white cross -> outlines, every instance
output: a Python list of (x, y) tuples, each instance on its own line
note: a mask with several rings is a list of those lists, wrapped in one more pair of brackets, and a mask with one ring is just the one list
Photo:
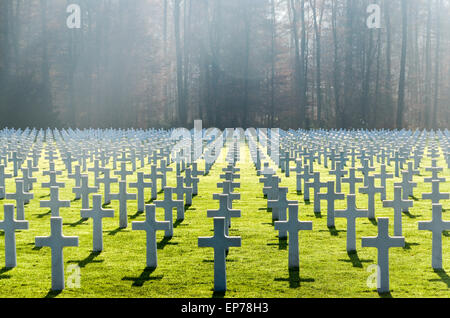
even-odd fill
[(26, 230), (30, 227), (28, 221), (16, 221), (14, 218), (14, 205), (6, 204), (4, 206), (4, 220), (0, 222), (0, 227), (5, 233), (5, 268), (13, 268), (17, 266), (16, 248), (15, 231), (18, 230)]
[(127, 186), (126, 181), (119, 181), (119, 193), (115, 194), (111, 194), (111, 200), (118, 200), (119, 202), (119, 228), (126, 228), (127, 226), (128, 217), (127, 212), (127, 201), (130, 200), (136, 200), (136, 194), (134, 193), (127, 193)]
[(170, 221), (157, 221), (155, 215), (155, 210), (156, 206), (153, 204), (145, 206), (146, 214), (146, 221), (140, 222), (132, 222), (132, 230), (142, 230), (146, 231), (146, 248), (147, 258), (146, 263), (148, 268), (157, 268), (157, 252), (156, 231), (161, 230), (165, 231), (169, 229), (170, 225)]
[(110, 209), (102, 209), (102, 194), (94, 194), (93, 197), (93, 206), (91, 210), (85, 209), (81, 209), (81, 218), (93, 218), (93, 252), (99, 252), (103, 250), (103, 234), (102, 236), (103, 229), (102, 222), (103, 218), (108, 217), (114, 217), (114, 210)]
[(214, 250), (214, 291), (219, 292), (223, 292), (227, 290), (226, 283), (226, 251), (231, 247), (241, 247), (241, 237), (230, 237), (225, 234), (225, 218), (214, 218), (214, 237), (198, 237), (198, 247), (212, 247)]
[(234, 217), (241, 217), (241, 212), (240, 210), (232, 209), (228, 203), (229, 195), (227, 194), (213, 194), (213, 199), (218, 200), (219, 200), (219, 209), (217, 210), (207, 210), (207, 217), (213, 217), (211, 218), (220, 217), (224, 217), (225, 219), (225, 234), (228, 235), (228, 230), (231, 225), (231, 218)]
[(368, 218), (374, 220), (375, 218), (375, 197), (376, 193), (380, 193), (381, 194), (383, 190), (383, 188), (375, 186), (375, 177), (373, 176), (368, 176), (367, 179), (367, 183), (365, 187), (361, 187), (359, 190), (360, 193), (367, 194), (368, 196)]
[(298, 204), (288, 206), (289, 210), (289, 219), (285, 221), (276, 221), (274, 225), (275, 225), (275, 230), (288, 232), (289, 240), (289, 251), (288, 262), (289, 268), (299, 268), (299, 231), (306, 230), (312, 230), (313, 225), (311, 221), (298, 221)]
[(408, 208), (413, 206), (413, 200), (402, 200), (402, 188), (399, 186), (394, 186), (394, 200), (390, 201), (383, 201), (383, 207), (389, 207), (394, 209), (394, 236), (402, 236), (402, 212), (408, 211)]
[(405, 247), (405, 238), (401, 236), (395, 236), (393, 237), (389, 236), (389, 218), (378, 218), (378, 235), (375, 237), (362, 237), (362, 247), (372, 247), (377, 248), (378, 252), (378, 257), (377, 288), (379, 293), (384, 293), (389, 292), (389, 249), (392, 247)]
[(40, 203), (40, 207), (42, 208), (46, 207), (51, 209), (51, 216), (55, 217), (59, 216), (59, 211), (61, 207), (70, 207), (70, 201), (66, 200), (59, 200), (59, 188), (57, 187), (51, 187), (50, 190), (51, 190), (50, 195), (50, 200), (41, 200)]
[(103, 169), (103, 178), (99, 178), (98, 181), (98, 183), (103, 183), (104, 185), (104, 204), (109, 204), (111, 200), (111, 184), (113, 183), (117, 183), (119, 179), (115, 178), (111, 178), (110, 175), (110, 171), (108, 168), (104, 168), (106, 169)]
[(439, 204), (441, 199), (442, 200), (446, 200), (450, 198), (450, 194), (448, 193), (441, 193), (439, 187), (440, 189), (440, 182), (437, 180), (432, 180), (432, 192), (430, 193), (423, 193), (422, 195), (422, 199), (425, 200), (431, 200), (433, 205), (434, 204)]
[(184, 200), (185, 197), (185, 204), (189, 206), (192, 205), (192, 191), (193, 191), (192, 187), (184, 187), (184, 177), (182, 176), (178, 176), (176, 177), (177, 181), (177, 186), (173, 190), (173, 194), (174, 192), (177, 196), (177, 200)]
[(68, 237), (63, 235), (62, 230), (62, 217), (51, 217), (50, 221), (51, 223), (51, 235), (47, 237), (35, 237), (35, 243), (36, 247), (40, 247), (47, 246), (51, 248), (52, 276), (52, 290), (63, 290), (65, 286), (64, 279), (64, 271), (63, 248), (71, 246), (76, 248), (78, 245), (78, 237)]
[(335, 217), (342, 217), (347, 219), (347, 252), (352, 252), (356, 251), (356, 218), (368, 217), (368, 210), (358, 209), (356, 207), (356, 194), (347, 194), (347, 210), (335, 210)]
[(349, 185), (349, 194), (354, 194), (356, 193), (355, 188), (356, 183), (361, 183), (363, 182), (363, 178), (356, 178), (356, 169), (354, 168), (349, 168), (349, 175), (347, 178), (343, 178), (342, 181), (344, 183), (348, 183)]
[(144, 192), (145, 188), (149, 188), (153, 185), (152, 184), (151, 182), (145, 182), (144, 179), (144, 173), (142, 172), (138, 172), (137, 175), (137, 181), (134, 183), (130, 183), (129, 186), (131, 188), (136, 188), (137, 190), (137, 194), (138, 212), (140, 212), (144, 211), (145, 199), (145, 194)]
[[(268, 200), (268, 208), (272, 208), (272, 220), (286, 221), (287, 217), (287, 213), (286, 213), (289, 204), (298, 204), (298, 201), (291, 201), (287, 200), (287, 196), (288, 188), (286, 187), (281, 187), (280, 189), (279, 187), (278, 198), (275, 200)], [(287, 234), (284, 230), (282, 233), (281, 231), (279, 237), (282, 238), (287, 238)]]
[(30, 202), (28, 201), (34, 198), (34, 194), (25, 192), (24, 191), (23, 179), (16, 179), (16, 192), (11, 194), (9, 193), (6, 194), (6, 199), (11, 200), (15, 200), (16, 202), (16, 211), (17, 215), (16, 216), (17, 220), (25, 220), (24, 205), (24, 204)]
[(169, 228), (165, 232), (165, 237), (169, 238), (173, 236), (173, 215), (172, 211), (175, 207), (177, 210), (177, 220), (180, 221), (184, 219), (184, 201), (180, 200), (173, 200), (172, 196), (173, 192), (173, 188), (167, 186), (164, 190), (164, 200), (160, 201), (154, 201), (156, 207), (163, 208), (165, 213), (165, 221), (169, 221), (170, 225)]
[(442, 232), (450, 229), (450, 222), (442, 220), (442, 204), (432, 204), (432, 221), (424, 221), (418, 222), (418, 230), (427, 230), (432, 232), (432, 269), (442, 269)]
[(344, 200), (345, 198), (345, 194), (341, 193), (335, 193), (335, 190), (334, 181), (328, 181), (327, 184), (327, 193), (322, 193), (318, 194), (318, 199), (321, 200), (326, 200), (327, 202), (327, 227), (331, 228), (336, 226), (335, 225), (335, 201), (338, 200)]
[(160, 179), (162, 175), (158, 174), (156, 165), (152, 165), (151, 168), (151, 172), (150, 174), (146, 174), (145, 173), (144, 178), (149, 178), (151, 181), (151, 199), (153, 199), (153, 200), (157, 198), (157, 180), (159, 177)]
[(89, 209), (90, 204), (89, 200), (89, 196), (91, 193), (95, 193), (99, 190), (98, 189), (97, 187), (89, 187), (89, 182), (88, 175), (84, 173), (81, 177), (81, 183), (80, 187), (75, 187), (71, 190), (76, 194), (76, 197), (81, 197), (82, 203), (82, 209)]

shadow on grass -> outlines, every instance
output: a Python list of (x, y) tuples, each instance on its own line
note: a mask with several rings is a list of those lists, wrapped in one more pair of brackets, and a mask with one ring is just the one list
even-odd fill
[(164, 237), (161, 241), (157, 243), (157, 249), (162, 249), (167, 245), (177, 245), (180, 243), (174, 242), (170, 242), (172, 239), (172, 237)]
[(411, 243), (405, 242), (405, 246), (402, 248), (405, 250), (410, 250), (411, 248), (411, 246), (417, 246), (421, 244), (417, 243)]
[(161, 275), (162, 276), (157, 276), (151, 277), (151, 274), (157, 269), (154, 267), (146, 267), (141, 274), (137, 277), (123, 277), (122, 280), (127, 281), (133, 281), (132, 287), (141, 287), (143, 286), (145, 282), (152, 280), (160, 280), (164, 277)]
[(179, 226), (184, 220), (185, 219), (181, 220), (177, 220), (173, 223), (173, 227), (175, 228)]
[(136, 219), (136, 218), (144, 213), (144, 211), (138, 211), (134, 214), (129, 216), (130, 219)]
[(79, 201), (82, 199), (80, 198), (75, 198), (72, 200), (70, 201), (73, 202)]
[(117, 234), (117, 233), (122, 231), (126, 229), (125, 228), (119, 227), (115, 229), (108, 232), (108, 235), (113, 236)]
[(50, 192), (49, 194), (40, 196), (39, 198), (45, 198), (50, 197)]
[(43, 297), (46, 298), (54, 298), (63, 292), (60, 290), (52, 290), (50, 289), (46, 296)]
[(430, 279), (429, 281), (435, 282), (436, 281), (440, 281), (444, 282), (447, 286), (447, 288), (450, 288), (450, 277), (446, 272), (444, 269), (434, 269), (434, 271), (439, 277), (439, 279)]
[(369, 219), (369, 220), (373, 225), (377, 225), (378, 224), (376, 219)]
[(358, 255), (356, 250), (351, 252), (347, 252), (349, 259), (339, 259), (339, 261), (347, 262), (351, 262), (353, 267), (361, 268), (363, 267), (362, 263), (369, 263), (373, 262), (373, 260), (365, 259), (361, 260)]
[(415, 196), (410, 196), (410, 198), (411, 198), (415, 201), (419, 201), (420, 199)]
[(81, 219), (75, 222), (71, 223), (63, 223), (63, 225), (68, 225), (72, 227), (75, 227), (82, 224), (88, 220), (88, 218), (81, 218)]
[(390, 291), (388, 292), (382, 293), (378, 293), (381, 299), (382, 298), (393, 298), (391, 293)]
[(311, 203), (311, 201), (309, 200), (304, 200), (305, 205), (310, 205)]
[(275, 281), (288, 281), (289, 283), (289, 287), (292, 288), (296, 288), (300, 287), (301, 282), (313, 282), (316, 280), (312, 278), (301, 278), (300, 276), (299, 269), (297, 268), (290, 268), (289, 271), (289, 277), (287, 278), (275, 278)]
[(226, 294), (226, 291), (213, 291), (212, 298), (224, 298)]
[(315, 217), (318, 218), (322, 218), (322, 216), (321, 212), (314, 212)]
[(46, 212), (41, 214), (37, 214), (37, 218), (42, 218), (51, 214), (51, 210), (49, 210)]
[(332, 227), (328, 227), (328, 230), (332, 236), (338, 236), (340, 231), (335, 228), (337, 227), (333, 226), (330, 226)]
[(9, 275), (2, 275), (5, 273), (12, 270), (14, 268), (10, 267), (4, 267), (0, 269), (0, 280), (3, 279), (8, 279), (12, 277)]
[(442, 234), (446, 237), (450, 237), (450, 232), (448, 231), (443, 231)]
[(84, 268), (87, 265), (91, 263), (101, 263), (105, 261), (103, 260), (95, 260), (96, 257), (102, 253), (100, 252), (91, 252), (85, 259), (77, 261), (69, 261), (69, 263), (77, 263), (80, 268)]
[(413, 219), (417, 218), (417, 216), (416, 215), (412, 215), (409, 211), (406, 211), (402, 213), (404, 214), (410, 218)]

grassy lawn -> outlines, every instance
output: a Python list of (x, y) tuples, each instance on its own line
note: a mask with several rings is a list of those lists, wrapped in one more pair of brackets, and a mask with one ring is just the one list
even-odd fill
[[(50, 248), (35, 249), (35, 236), (46, 236), (50, 234), (50, 209), (39, 207), (39, 199), (48, 200), (49, 190), (40, 187), (48, 178), (35, 173), (39, 182), (33, 186), (34, 199), (24, 208), (30, 230), (16, 232), (18, 266), (12, 270), (0, 269), (0, 297), (213, 297), (213, 249), (196, 247), (198, 236), (212, 236), (213, 220), (206, 217), (206, 210), (218, 208), (218, 201), (212, 199), (212, 194), (222, 192), (217, 186), (222, 169), (226, 164), (224, 160), (226, 153), (223, 149), (219, 160), (207, 176), (200, 177), (199, 195), (193, 198), (193, 204), (186, 212), (184, 221), (175, 225), (173, 238), (169, 241), (163, 240), (163, 231), (157, 232), (158, 250), (158, 268), (153, 271), (146, 269), (145, 231), (131, 231), (131, 221), (143, 221), (146, 215), (137, 213), (136, 201), (130, 201), (128, 205), (129, 217), (128, 229), (118, 229), (118, 201), (112, 201), (109, 207), (115, 210), (115, 217), (103, 219), (104, 251), (98, 254), (92, 253), (92, 219), (82, 220), (80, 216), (81, 201), (71, 201), (71, 208), (62, 208), (60, 214), (63, 218), (63, 233), (68, 236), (79, 236), (79, 247), (64, 248), (66, 279), (71, 275), (70, 265), (78, 264), (81, 274), (80, 288), (67, 288), (60, 293), (51, 293), (51, 265)], [(322, 201), (322, 215), (313, 214), (313, 202), (305, 204), (303, 196), (296, 193), (294, 172), (288, 179), (283, 175), (281, 185), (289, 187), (288, 200), (299, 200), (299, 219), (313, 221), (313, 231), (300, 231), (300, 273), (288, 272), (288, 248), (286, 242), (280, 242), (267, 209), (267, 202), (262, 193), (262, 186), (250, 161), (248, 146), (241, 146), (240, 183), (241, 200), (234, 203), (232, 208), (241, 209), (242, 217), (231, 221), (230, 235), (242, 237), (242, 248), (231, 248), (227, 260), (227, 291), (224, 297), (380, 297), (375, 288), (366, 287), (370, 275), (369, 266), (376, 263), (377, 251), (373, 248), (361, 248), (361, 236), (377, 236), (377, 226), (367, 219), (356, 219), (357, 254), (348, 255), (346, 251), (346, 219), (336, 218), (336, 231), (328, 230), (326, 223), (326, 201)], [(423, 183), (423, 177), (432, 175), (423, 168), (432, 164), (427, 157), (422, 162), (421, 175), (413, 177), (419, 187), (414, 189), (415, 200), (409, 215), (403, 214), (403, 234), (406, 240), (406, 248), (391, 248), (390, 253), (390, 284), (392, 297), (450, 297), (450, 278), (445, 271), (435, 272), (431, 267), (431, 231), (418, 231), (418, 221), (431, 220), (431, 201), (421, 200), (422, 192), (431, 192), (431, 184)], [(60, 200), (73, 200), (74, 180), (66, 178), (66, 170), (58, 181), (66, 181), (66, 187), (60, 191)], [(393, 209), (384, 208), (378, 194), (376, 200), (376, 216), (390, 217), (390, 232), (393, 236)], [(450, 236), (445, 232), (443, 240), (443, 268), (450, 267)], [(314, 169), (321, 172), (321, 181), (334, 180), (334, 176), (329, 176), (326, 169), (316, 164)], [(393, 199), (393, 182), (400, 182), (399, 178), (388, 180), (387, 200)], [(357, 208), (367, 207), (367, 195), (357, 194)], [(168, 186), (176, 186), (175, 171), (169, 173)], [(449, 200), (442, 201), (445, 220), (450, 209)], [(0, 241), (0, 261), (4, 261), (4, 237)], [(450, 192), (449, 180), (441, 185), (441, 192)], [(7, 193), (16, 189), (12, 180), (7, 180)], [(336, 209), (345, 209), (346, 200), (336, 202)], [(157, 220), (163, 220), (163, 209), (157, 209)], [(56, 169), (64, 170), (63, 163), (59, 160)], [(445, 169), (441, 176), (449, 178), (449, 170)], [(112, 193), (118, 192), (118, 183), (112, 186)], [(41, 167), (48, 168), (47, 161), (41, 160)], [(348, 184), (342, 184), (343, 193), (348, 191)], [(128, 178), (128, 182), (135, 182), (136, 175)], [(442, 157), (437, 165), (445, 166)], [(2, 200), (0, 204), (15, 202)], [(137, 171), (149, 170), (147, 166)], [(393, 167), (388, 167), (388, 172), (393, 172)], [(164, 198), (161, 192), (157, 199)], [(127, 192), (135, 192), (130, 187)]]

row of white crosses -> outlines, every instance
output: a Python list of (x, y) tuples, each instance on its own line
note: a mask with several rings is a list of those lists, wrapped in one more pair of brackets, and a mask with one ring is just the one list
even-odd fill
[[(378, 292), (383, 293), (389, 291), (389, 275), (388, 250), (392, 247), (404, 247), (405, 242), (402, 236), (401, 217), (402, 212), (406, 212), (413, 202), (407, 198), (413, 195), (412, 188), (418, 184), (412, 182), (412, 175), (419, 172), (412, 167), (413, 162), (408, 162), (408, 170), (402, 172), (402, 182), (395, 184), (393, 201), (386, 201), (385, 181), (387, 177), (393, 177), (386, 173), (386, 167), (382, 163), (380, 175), (370, 176), (369, 172), (375, 170), (370, 168), (367, 159), (363, 159), (363, 167), (359, 169), (363, 174), (365, 186), (359, 189), (360, 193), (368, 194), (368, 210), (361, 210), (356, 208), (355, 183), (364, 181), (355, 177), (355, 170), (350, 168), (350, 177), (342, 180), (350, 183), (350, 193), (347, 197), (347, 210), (334, 210), (334, 200), (345, 198), (344, 194), (340, 193), (340, 179), (347, 173), (339, 168), (344, 164), (336, 164), (334, 169), (329, 173), (336, 175), (336, 193), (334, 183), (330, 181), (324, 184), (320, 182), (320, 176), (318, 172), (313, 174), (314, 178), (313, 182), (305, 181), (305, 200), (309, 200), (309, 189), (314, 188), (314, 212), (320, 212), (320, 199), (326, 199), (328, 203), (327, 224), (330, 228), (334, 226), (334, 217), (347, 217), (347, 252), (356, 251), (355, 218), (362, 217), (375, 218), (374, 197), (376, 192), (381, 193), (384, 206), (394, 208), (394, 237), (389, 236), (388, 229), (389, 218), (378, 218), (378, 236), (373, 238), (363, 238), (362, 247), (376, 247), (378, 251), (379, 276), (378, 281)], [(432, 166), (425, 170), (433, 172), (433, 177), (425, 178), (425, 182), (431, 182), (433, 186), (432, 193), (423, 194), (423, 199), (430, 199), (433, 203), (433, 220), (429, 222), (419, 222), (419, 229), (433, 231), (433, 241), (432, 264), (433, 268), (438, 269), (442, 268), (442, 231), (449, 229), (450, 222), (442, 221), (442, 206), (438, 204), (439, 200), (448, 199), (448, 194), (439, 192), (439, 181), (444, 183), (445, 179), (437, 177), (437, 172), (443, 169), (436, 167), (436, 160), (432, 159)], [(272, 193), (272, 199), (278, 192), (281, 197), (277, 200), (269, 200), (268, 207), (272, 207), (273, 218), (275, 219), (277, 214), (274, 209), (278, 210), (282, 205), (284, 210), (291, 207), (285, 196), (286, 191), (282, 191), (283, 188), (278, 188), (279, 182), (276, 178), (274, 183), (270, 183), (271, 179), (266, 176), (263, 181), (269, 180), (269, 186), (264, 189), (269, 198)], [(297, 158), (295, 170), (298, 178), (299, 171), (304, 171), (307, 177), (310, 170), (307, 164), (302, 168), (302, 161)], [(285, 152), (283, 160), (287, 162), (285, 170), (289, 170), (289, 152)], [(396, 172), (397, 176), (400, 166), (398, 151), (395, 156), (396, 162)], [(375, 187), (374, 180), (375, 176), (381, 179), (382, 187)], [(328, 193), (324, 194), (320, 193), (320, 187), (327, 187)], [(436, 158), (436, 151), (431, 148), (431, 158)], [(301, 187), (297, 178), (297, 190), (301, 192)], [(280, 237), (285, 237), (286, 234), (280, 231)], [(299, 254), (294, 254), (296, 261)], [(311, 166), (314, 161), (310, 161)], [(298, 252), (298, 247), (294, 249)]]
[[(51, 235), (47, 237), (36, 237), (36, 247), (49, 246), (52, 250), (52, 290), (60, 290), (64, 288), (63, 254), (62, 249), (67, 246), (78, 246), (78, 237), (65, 237), (62, 233), (62, 218), (58, 216), (60, 207), (70, 207), (70, 201), (59, 201), (59, 188), (65, 184), (56, 182), (56, 175), (62, 172), (54, 170), (54, 165), (52, 161), (55, 157), (53, 151), (49, 151), (47, 156), (50, 160), (50, 169), (47, 173), (50, 177), (50, 200), (41, 200), (41, 207), (49, 207), (51, 211)], [(77, 198), (82, 198), (82, 207), (81, 214), (82, 218), (93, 218), (93, 252), (99, 252), (103, 250), (102, 221), (103, 217), (114, 217), (114, 210), (102, 209), (102, 194), (93, 194), (93, 207), (89, 209), (89, 193), (97, 193), (98, 187), (89, 187), (87, 175), (80, 175), (80, 167), (76, 165), (76, 169), (78, 187), (73, 188)], [(7, 267), (16, 267), (15, 229), (28, 229), (28, 221), (24, 221), (23, 205), (33, 198), (32, 194), (24, 192), (22, 180), (16, 179), (16, 194), (7, 196), (8, 199), (14, 199), (18, 203), (17, 208), (18, 220), (14, 220), (14, 205), (5, 205), (4, 211), (5, 215), (1, 228), (5, 231), (5, 262)], [(155, 245), (157, 241), (152, 241), (152, 233), (162, 225), (155, 220), (155, 205), (149, 205), (145, 208), (147, 212), (145, 226), (133, 224), (134, 229), (146, 228), (149, 233), (148, 239), (153, 243), (148, 244), (147, 259), (148, 266), (156, 266), (157, 262)], [(130, 199), (136, 199), (136, 195), (126, 193), (126, 180), (121, 181), (119, 194), (109, 194), (109, 184), (104, 181), (109, 179), (109, 170), (104, 170), (104, 179), (99, 179), (97, 173), (97, 182), (105, 182), (105, 203), (115, 199), (121, 201), (120, 210), (121, 214), (120, 223), (122, 227), (126, 227), (126, 201)], [(156, 205), (164, 208), (171, 201), (172, 193), (172, 188), (165, 187), (165, 201), (155, 201)], [(170, 220), (162, 222), (167, 235), (173, 235), (170, 227), (172, 219), (170, 214)], [(184, 218), (184, 208), (183, 201), (176, 201), (178, 210), (183, 209), (178, 213), (178, 218)], [(186, 191), (192, 195), (192, 188), (181, 188)], [(98, 172), (98, 160), (93, 172)], [(191, 201), (192, 197), (186, 195), (186, 199)], [(194, 165), (196, 173), (201, 173)], [(166, 165), (163, 159), (161, 165)], [(122, 165), (122, 171), (117, 174), (124, 173)]]
[(222, 169), (224, 173), (219, 177), (225, 181), (217, 184), (223, 189), (223, 194), (213, 194), (213, 199), (219, 200), (219, 210), (207, 210), (207, 217), (213, 218), (214, 230), (214, 235), (211, 237), (198, 237), (198, 247), (210, 247), (214, 249), (214, 292), (224, 292), (227, 290), (226, 267), (226, 257), (230, 247), (241, 247), (241, 237), (229, 237), (229, 229), (231, 226), (231, 218), (240, 217), (241, 211), (232, 209), (232, 201), (236, 199), (240, 199), (239, 193), (233, 193), (233, 189), (241, 185), (233, 180), (239, 178), (238, 170), (240, 169), (235, 167), (235, 163), (239, 160), (239, 142), (233, 138), (232, 142), (228, 143), (229, 151), (227, 155), (228, 166)]

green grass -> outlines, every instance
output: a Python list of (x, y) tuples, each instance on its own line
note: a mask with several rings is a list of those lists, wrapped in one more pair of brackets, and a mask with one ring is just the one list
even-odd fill
[[(218, 208), (218, 201), (212, 200), (212, 194), (222, 192), (216, 187), (222, 168), (226, 166), (224, 150), (208, 176), (200, 176), (199, 195), (194, 197), (192, 206), (186, 211), (185, 220), (174, 228), (174, 237), (168, 242), (163, 240), (163, 232), (158, 232), (158, 266), (154, 271), (145, 269), (145, 231), (131, 231), (131, 221), (143, 221), (146, 215), (137, 213), (136, 202), (129, 201), (129, 225), (127, 229), (118, 230), (118, 201), (113, 201), (110, 207), (116, 210), (116, 217), (103, 219), (104, 252), (97, 254), (92, 253), (92, 220), (82, 221), (80, 215), (81, 201), (72, 201), (72, 207), (61, 209), (64, 235), (79, 236), (79, 247), (64, 248), (66, 279), (71, 275), (67, 271), (69, 265), (78, 264), (81, 272), (81, 288), (67, 288), (60, 293), (50, 292), (51, 280), (50, 248), (35, 249), (34, 236), (48, 236), (50, 229), (50, 215), (47, 208), (39, 208), (39, 199), (48, 199), (49, 190), (40, 187), (48, 178), (39, 175), (33, 191), (35, 197), (25, 209), (26, 218), (30, 224), (30, 230), (16, 232), (18, 266), (12, 270), (0, 269), (0, 297), (209, 297), (217, 296), (234, 297), (380, 297), (375, 288), (367, 288), (367, 280), (372, 273), (368, 271), (369, 266), (376, 263), (377, 250), (373, 248), (361, 248), (361, 236), (376, 236), (378, 228), (367, 219), (358, 219), (356, 227), (357, 239), (357, 255), (348, 255), (346, 251), (346, 219), (336, 219), (336, 230), (329, 230), (326, 225), (326, 201), (322, 201), (322, 216), (313, 214), (313, 202), (305, 204), (303, 196), (296, 193), (294, 173), (288, 178), (282, 177), (282, 186), (289, 186), (288, 200), (299, 200), (299, 219), (313, 221), (313, 231), (300, 231), (300, 272), (288, 271), (288, 248), (286, 243), (280, 242), (272, 224), (271, 214), (266, 210), (267, 201), (262, 194), (262, 186), (250, 161), (248, 148), (242, 144), (240, 169), (241, 200), (234, 203), (233, 208), (242, 210), (242, 218), (233, 218), (230, 235), (242, 237), (242, 248), (231, 248), (227, 260), (227, 291), (225, 295), (213, 295), (213, 249), (196, 247), (198, 236), (212, 236), (213, 220), (206, 217), (206, 210)], [(405, 248), (391, 248), (390, 253), (390, 294), (380, 296), (405, 297), (450, 297), (450, 278), (445, 271), (435, 272), (431, 267), (431, 232), (418, 230), (418, 221), (431, 219), (431, 201), (415, 200), (409, 215), (403, 214), (403, 232), (407, 243)], [(423, 177), (429, 174), (422, 167), (421, 175), (413, 178), (419, 185), (413, 192), (420, 199), (422, 192), (431, 192), (431, 185), (423, 183)], [(377, 194), (376, 201), (376, 216), (390, 217), (390, 230), (393, 234), (393, 209), (384, 208)], [(450, 267), (450, 236), (446, 232), (443, 241), (443, 268)], [(67, 185), (60, 193), (60, 199), (72, 200), (74, 196), (71, 191), (75, 181), (60, 177)], [(321, 181), (334, 180), (334, 176), (329, 176), (325, 168), (315, 165), (315, 171), (321, 171)], [(367, 207), (366, 195), (357, 194), (357, 208)], [(392, 200), (393, 182), (401, 181), (389, 179), (387, 200)], [(447, 215), (450, 209), (448, 200), (443, 202), (444, 219), (450, 219)], [(4, 239), (0, 237), (0, 261), (4, 260)], [(171, 172), (168, 186), (176, 186), (175, 172)], [(441, 192), (450, 192), (450, 182), (441, 184)], [(345, 209), (346, 200), (336, 202), (336, 209)], [(163, 209), (157, 209), (157, 219), (163, 220)], [(14, 189), (12, 180), (8, 180), (7, 193)], [(429, 166), (431, 161), (425, 158), (421, 167)], [(63, 162), (58, 162), (57, 169), (63, 170)], [(112, 187), (113, 193), (118, 191), (118, 184)], [(43, 160), (40, 165), (47, 169), (47, 163)], [(441, 176), (449, 177), (448, 168)], [(15, 202), (2, 199), (1, 204)], [(348, 184), (343, 184), (343, 192), (347, 191)], [(442, 157), (438, 164), (444, 166)], [(394, 167), (388, 167), (389, 173)]]

